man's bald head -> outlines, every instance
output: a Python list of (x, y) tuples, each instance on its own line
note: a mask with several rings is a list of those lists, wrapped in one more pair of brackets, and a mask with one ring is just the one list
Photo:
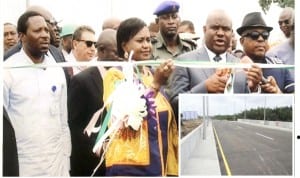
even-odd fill
[(294, 9), (290, 7), (285, 7), (287, 8), (284, 8), (280, 14), (278, 23), (279, 23), (280, 28), (283, 33), (284, 33), (287, 38), (289, 38), (291, 35), (292, 31), (294, 31)]
[(97, 51), (98, 59), (101, 60), (105, 61), (118, 60), (119, 58), (117, 55), (117, 44), (116, 37), (117, 31), (112, 29), (104, 29), (99, 36), (97, 43)]
[(291, 18), (293, 18), (294, 14), (294, 9), (290, 7), (285, 7), (280, 14), (280, 16), (287, 16)]
[(228, 24), (229, 22), (232, 28), (232, 22), (231, 18), (228, 14), (228, 13), (221, 9), (217, 9), (212, 11), (208, 14), (206, 22), (206, 25), (211, 25), (213, 23), (221, 21), (226, 21)]
[(102, 25), (102, 30), (108, 29), (112, 29), (117, 30), (121, 22), (121, 20), (117, 18), (111, 17), (113, 18), (109, 18), (105, 20), (104, 21)]
[(203, 28), (205, 44), (207, 48), (216, 54), (221, 54), (225, 52), (230, 47), (232, 35), (232, 21), (229, 15), (223, 10), (216, 9), (218, 10), (214, 10), (209, 13), (207, 18), (206, 23)]
[(116, 30), (110, 29), (107, 29), (103, 30), (99, 36), (97, 43), (98, 44), (102, 44), (104, 45), (116, 43), (116, 32), (117, 34)]

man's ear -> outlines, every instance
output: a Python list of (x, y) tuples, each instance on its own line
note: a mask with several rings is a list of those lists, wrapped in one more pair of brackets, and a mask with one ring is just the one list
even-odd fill
[(203, 26), (203, 32), (205, 35), (206, 31), (206, 26)]
[(18, 38), (19, 38), (21, 42), (23, 42), (25, 35), (25, 34), (21, 32), (19, 33), (18, 34)]
[(77, 47), (78, 43), (76, 40), (72, 40), (72, 49), (75, 49)]
[(243, 45), (244, 39), (242, 36), (239, 40), (241, 45)]
[(98, 48), (100, 52), (104, 53), (105, 49), (105, 45), (101, 44), (99, 44)]

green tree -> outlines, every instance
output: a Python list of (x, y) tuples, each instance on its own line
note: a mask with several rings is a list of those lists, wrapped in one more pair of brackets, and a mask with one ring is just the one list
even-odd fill
[[(287, 107), (287, 106), (285, 107), (277, 107), (273, 109), (267, 108), (266, 109), (266, 120), (277, 121), (287, 121), (291, 122), (293, 117), (293, 114), (292, 107)], [(247, 119), (259, 120), (263, 120), (264, 114), (264, 108), (258, 107), (258, 108), (247, 110)], [(244, 118), (244, 113), (245, 111), (242, 112), (235, 115), (238, 118)]]
[(294, 1), (296, 0), (259, 0), (259, 4), (261, 7), (264, 13), (266, 14), (266, 13), (269, 9), (271, 5), (272, 3), (273, 5), (273, 3), (278, 5), (278, 6), (282, 8), (286, 7), (290, 7), (294, 8), (295, 3)]
[[(277, 107), (273, 109), (269, 108), (266, 108), (266, 120), (275, 121), (287, 121), (291, 122), (293, 117), (293, 111), (291, 106), (289, 106), (284, 107)], [(249, 110), (246, 110), (247, 116), (246, 120), (247, 119), (258, 120), (263, 120), (264, 118), (264, 109), (263, 107), (259, 107), (257, 108), (253, 108)], [(218, 115), (214, 116), (214, 119), (221, 120), (236, 120), (237, 118), (241, 119), (244, 118), (245, 111), (242, 111), (242, 112), (232, 115)]]

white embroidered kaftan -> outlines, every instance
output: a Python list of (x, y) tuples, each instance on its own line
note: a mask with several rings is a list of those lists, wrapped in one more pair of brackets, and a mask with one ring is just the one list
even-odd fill
[[(20, 176), (69, 176), (71, 144), (70, 134), (67, 119), (67, 88), (65, 76), (61, 67), (37, 68), (27, 67), (25, 68), (15, 68), (3, 69), (3, 97), (4, 105), (10, 118), (15, 131), (18, 153)], [(34, 64), (21, 48), (21, 51), (15, 54), (6, 60), (3, 64), (24, 65), (31, 65)], [(49, 51), (42, 64), (53, 64), (55, 61)]]

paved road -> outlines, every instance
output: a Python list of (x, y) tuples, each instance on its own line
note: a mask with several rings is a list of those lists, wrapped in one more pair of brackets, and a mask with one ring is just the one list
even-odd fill
[[(254, 126), (231, 121), (218, 121), (213, 121), (213, 125), (216, 131), (222, 147), (232, 175), (292, 175), (293, 171), (293, 154), (292, 132), (278, 130)], [(224, 167), (224, 163), (221, 158), (220, 153), (219, 156), (220, 164), (222, 175), (227, 175)]]

